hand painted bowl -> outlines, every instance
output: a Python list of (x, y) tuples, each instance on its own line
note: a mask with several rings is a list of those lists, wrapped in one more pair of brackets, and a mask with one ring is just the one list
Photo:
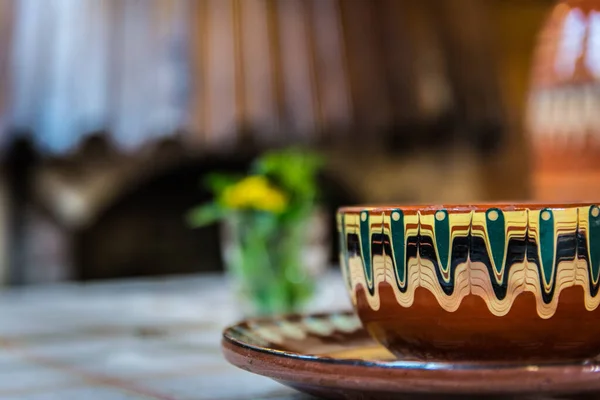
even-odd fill
[(341, 245), (341, 268), (356, 312), (365, 327), (374, 338), (398, 356), (451, 361), (558, 361), (588, 359), (600, 354), (599, 264), (600, 260), (600, 208), (593, 204), (548, 205), (544, 204), (493, 204), (489, 205), (345, 207), (338, 211), (337, 219)]

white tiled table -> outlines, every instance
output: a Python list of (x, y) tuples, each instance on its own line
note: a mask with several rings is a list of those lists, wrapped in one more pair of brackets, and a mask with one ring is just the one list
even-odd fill
[[(52, 400), (90, 399), (183, 400), (308, 399), (303, 396), (271, 380), (238, 369), (225, 362), (220, 351), (221, 329), (240, 318), (224, 278), (215, 274), (160, 279), (127, 281), (96, 284), (69, 284), (6, 290), (0, 294), (0, 399), (29, 400)], [(325, 276), (320, 285), (317, 297), (308, 309), (316, 311), (349, 309), (349, 303), (340, 276), (333, 272)]]

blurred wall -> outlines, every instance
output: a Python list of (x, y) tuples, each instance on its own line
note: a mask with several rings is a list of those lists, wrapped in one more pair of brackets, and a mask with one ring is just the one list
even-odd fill
[(600, 31), (600, 4), (595, 1), (575, 1), (563, 1), (555, 6), (541, 33), (538, 49), (535, 54), (532, 86), (529, 94), (527, 126), (532, 140), (532, 185), (535, 198), (543, 201), (568, 202), (596, 201), (600, 195), (600, 119), (597, 114), (600, 104), (600, 60), (598, 56)]
[(501, 95), (506, 108), (506, 120), (507, 127), (504, 145), (498, 152), (488, 159), (484, 167), (486, 190), (490, 199), (513, 199), (518, 198), (531, 199), (532, 194), (531, 183), (531, 138), (525, 128), (526, 106), (532, 78), (532, 64), (539, 33), (555, 2), (550, 0), (521, 1), (517, 0), (493, 0), (489, 2), (491, 8), (492, 22), (491, 26), (497, 38), (494, 46), (498, 67)]
[(336, 135), (367, 138), (369, 143), (389, 135), (400, 141), (413, 141), (435, 123), (446, 121), (445, 129), (434, 129), (426, 138), (435, 142), (462, 139), (487, 147), (499, 140), (505, 116), (498, 75), (492, 3), (473, 0), (433, 1), (243, 0), (55, 0), (40, 9), (36, 0), (6, 1), (12, 22), (5, 38), (10, 47), (5, 116), (9, 127), (31, 130), (43, 150), (61, 154), (74, 149), (89, 132), (106, 131), (122, 148), (134, 149), (158, 137), (185, 130), (188, 143), (213, 151), (232, 150), (249, 140), (269, 145), (293, 142), (318, 143)]
[[(41, 9), (34, 0), (0, 0), (2, 15), (9, 23), (2, 25), (0, 44), (6, 49), (0, 85), (5, 135), (28, 131), (41, 156), (28, 177), (12, 181), (31, 181), (31, 198), (20, 203), (33, 203), (47, 226), (43, 232), (59, 232), (62, 240), (47, 239), (58, 263), (71, 261), (55, 246), (72, 253), (73, 238), (85, 231), (87, 247), (99, 237), (113, 237), (106, 226), (126, 227), (132, 235), (153, 230), (146, 224), (155, 219), (160, 202), (137, 208), (134, 200), (162, 189), (152, 181), (182, 175), (182, 164), (191, 165), (198, 174), (228, 162), (237, 163), (266, 148), (301, 143), (318, 148), (328, 156), (327, 175), (343, 195), (336, 196), (340, 202), (462, 202), (528, 198), (528, 147), (522, 121), (535, 36), (552, 2), (545, 0), (360, 1), (322, 0), (54, 0)], [(176, 218), (197, 195), (197, 186), (186, 183), (176, 197), (184, 199), (168, 218)], [(134, 243), (137, 250), (121, 248), (119, 257), (126, 259), (144, 247)], [(28, 262), (34, 268), (49, 256), (40, 251)], [(60, 272), (29, 274), (44, 278), (70, 276)], [(158, 233), (146, 246), (165, 242)], [(220, 156), (218, 164), (207, 162), (207, 156)], [(161, 146), (169, 142), (165, 156)]]

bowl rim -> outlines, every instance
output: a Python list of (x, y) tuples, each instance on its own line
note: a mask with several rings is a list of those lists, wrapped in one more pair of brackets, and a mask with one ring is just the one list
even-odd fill
[(547, 209), (552, 210), (560, 210), (586, 207), (599, 206), (600, 202), (573, 202), (569, 203), (551, 202), (532, 202), (521, 201), (517, 202), (508, 202), (454, 203), (392, 204), (362, 204), (338, 207), (337, 214), (354, 214), (368, 211), (372, 213), (377, 212), (389, 212), (397, 210), (413, 212), (426, 211), (434, 211), (443, 210), (451, 212), (468, 212), (472, 211), (479, 212), (487, 211), (491, 209), (497, 209), (501, 211), (508, 211), (543, 210)]

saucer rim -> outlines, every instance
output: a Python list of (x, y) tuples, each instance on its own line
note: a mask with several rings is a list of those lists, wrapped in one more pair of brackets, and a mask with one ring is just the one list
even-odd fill
[(600, 362), (589, 360), (558, 361), (543, 363), (531, 363), (515, 361), (499, 362), (454, 362), (407, 360), (395, 360), (391, 361), (342, 358), (307, 354), (252, 345), (223, 334), (222, 340), (244, 349), (293, 360), (313, 362), (338, 365), (399, 370), (442, 371), (484, 371), (507, 370), (520, 370), (528, 372), (533, 369), (541, 369), (548, 370), (552, 368), (579, 367), (592, 367), (600, 369)]
[[(270, 318), (248, 319), (223, 329), (221, 348), (226, 359), (232, 364), (247, 371), (274, 379), (292, 387), (310, 386), (323, 389), (338, 389), (356, 391), (374, 391), (390, 393), (501, 394), (536, 393), (579, 393), (600, 392), (600, 362), (596, 360), (577, 362), (537, 363), (515, 362), (508, 364), (469, 363), (461, 368), (456, 368), (457, 363), (418, 361), (384, 361), (357, 359), (342, 359), (329, 356), (321, 356), (277, 349), (248, 343), (231, 336), (233, 329), (251, 321), (271, 321), (277, 318), (293, 318), (297, 315)], [(305, 314), (301, 317), (321, 317), (339, 314), (339, 312)], [(338, 377), (322, 384), (322, 375)], [(336, 367), (344, 369), (347, 373), (341, 374)]]

